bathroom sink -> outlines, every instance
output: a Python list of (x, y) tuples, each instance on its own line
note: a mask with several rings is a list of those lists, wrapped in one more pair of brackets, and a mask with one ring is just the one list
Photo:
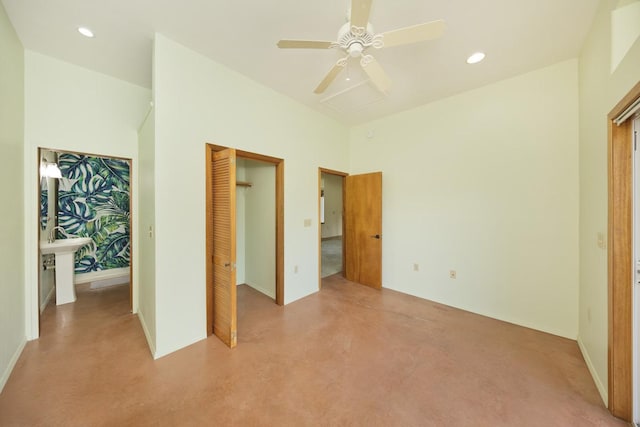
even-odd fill
[(56, 240), (50, 243), (46, 242), (40, 242), (40, 249), (42, 254), (63, 253), (72, 253), (76, 251), (80, 248), (92, 242), (92, 239), (89, 237), (77, 237), (73, 238), (69, 238)]
[(56, 271), (55, 276), (56, 304), (60, 305), (76, 301), (76, 295), (74, 283), (74, 264), (75, 252), (82, 247), (92, 242), (92, 239), (88, 237), (75, 237), (56, 240), (51, 243), (45, 242), (40, 242), (40, 250), (43, 255), (51, 254), (55, 254), (55, 267)]

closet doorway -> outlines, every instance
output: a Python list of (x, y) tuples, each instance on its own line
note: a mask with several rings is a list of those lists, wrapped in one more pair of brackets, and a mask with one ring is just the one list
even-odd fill
[(232, 348), (237, 345), (237, 285), (245, 284), (273, 299), (276, 304), (284, 305), (284, 233), (284, 205), (283, 192), (284, 160), (273, 157), (207, 144), (206, 149), (206, 231), (206, 260), (207, 334), (215, 335)]

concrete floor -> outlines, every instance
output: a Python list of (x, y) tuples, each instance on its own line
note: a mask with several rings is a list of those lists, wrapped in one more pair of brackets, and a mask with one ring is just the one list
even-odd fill
[(376, 291), (332, 276), (324, 280), (322, 291), (284, 307), (276, 306), (271, 299), (243, 285), (238, 288), (239, 320), (238, 347), (230, 351), (214, 336), (154, 362), (136, 316), (128, 313), (128, 286), (79, 293), (77, 303), (47, 307), (43, 316), (41, 339), (28, 343), (0, 398), (0, 426), (296, 426), (335, 425), (392, 426), (622, 426), (626, 424), (612, 417), (603, 406), (576, 342), (461, 311), (386, 289)]
[(321, 240), (321, 277), (323, 278), (341, 272), (343, 269), (342, 260), (343, 262), (342, 249), (342, 236)]

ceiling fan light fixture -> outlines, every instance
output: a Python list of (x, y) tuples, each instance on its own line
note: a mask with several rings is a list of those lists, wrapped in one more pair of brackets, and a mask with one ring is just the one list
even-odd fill
[(93, 32), (89, 28), (85, 27), (78, 27), (77, 31), (82, 35), (89, 38), (94, 38), (95, 36)]
[(361, 43), (357, 42), (353, 42), (348, 48), (348, 52), (351, 57), (355, 58), (361, 56), (364, 49), (363, 45)]
[(482, 52), (476, 52), (467, 58), (466, 62), (469, 64), (475, 64), (480, 62), (484, 59), (486, 55)]

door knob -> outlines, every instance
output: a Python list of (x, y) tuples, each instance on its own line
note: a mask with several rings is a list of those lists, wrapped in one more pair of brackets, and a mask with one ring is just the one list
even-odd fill
[(369, 236), (376, 239), (380, 239), (382, 237), (378, 234), (374, 235)]

